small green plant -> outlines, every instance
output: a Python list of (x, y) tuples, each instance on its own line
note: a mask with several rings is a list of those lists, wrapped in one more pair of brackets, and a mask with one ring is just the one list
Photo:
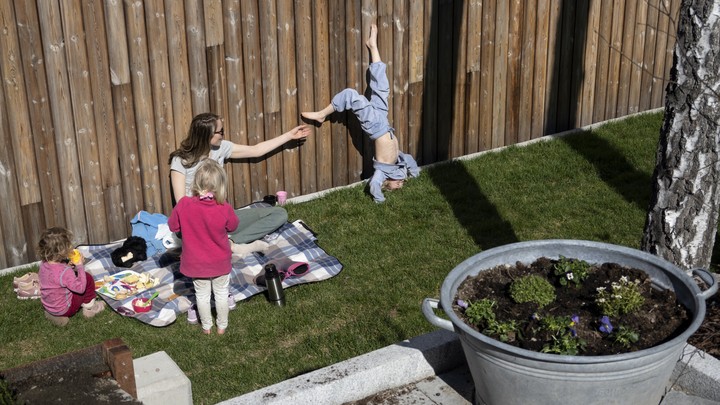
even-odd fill
[(465, 310), (465, 314), (470, 322), (471, 323), (478, 326), (483, 325), (488, 325), (495, 322), (495, 317), (494, 308), (496, 304), (495, 301), (487, 299), (481, 299), (480, 301), (468, 303)]
[(516, 339), (519, 329), (517, 324), (514, 320), (506, 322), (492, 322), (483, 332), (484, 334), (497, 336), (498, 340), (505, 343), (514, 341)]
[(0, 404), (14, 404), (16, 400), (16, 396), (9, 386), (6, 380), (0, 377)]
[(559, 276), (558, 280), (561, 285), (566, 286), (570, 285), (571, 281), (576, 287), (582, 284), (588, 276), (590, 264), (582, 260), (574, 259), (569, 259), (561, 255), (554, 267), (554, 275)]
[(640, 280), (636, 279), (630, 282), (626, 276), (622, 276), (618, 282), (612, 282), (610, 289), (603, 287), (598, 287), (595, 302), (599, 307), (603, 313), (609, 316), (616, 316), (630, 313), (640, 308), (643, 304), (645, 300), (640, 291)]
[(571, 316), (548, 316), (541, 319), (541, 326), (551, 334), (551, 341), (543, 346), (542, 352), (547, 353), (551, 353), (565, 355), (576, 355), (585, 350), (586, 345), (586, 341), (578, 337), (576, 328), (580, 318), (576, 315)]
[(631, 347), (632, 344), (636, 343), (639, 339), (639, 334), (636, 332), (622, 325), (618, 327), (618, 330), (612, 336), (617, 344), (618, 343), (627, 348)]
[(513, 300), (518, 303), (534, 302), (540, 307), (544, 307), (554, 301), (556, 297), (555, 290), (551, 283), (545, 278), (535, 275), (528, 275), (513, 281), (509, 288), (510, 294)]

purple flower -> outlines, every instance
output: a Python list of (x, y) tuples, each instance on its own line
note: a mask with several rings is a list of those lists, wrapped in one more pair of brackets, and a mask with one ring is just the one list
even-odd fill
[(577, 336), (577, 332), (576, 328), (572, 327), (579, 324), (579, 316), (577, 315), (573, 315), (571, 318), (571, 322), (569, 326), (569, 330), (571, 334), (571, 336), (575, 337)]
[(468, 304), (464, 301), (460, 299), (457, 300), (457, 305), (462, 308), (465, 309), (469, 308), (468, 307)]
[(613, 327), (608, 316), (603, 316), (600, 321), (601, 325), (599, 328), (600, 331), (604, 333), (608, 334), (612, 333), (613, 329)]

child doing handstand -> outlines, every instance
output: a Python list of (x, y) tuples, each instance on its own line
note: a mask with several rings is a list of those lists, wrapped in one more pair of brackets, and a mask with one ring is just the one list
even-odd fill
[(419, 173), (419, 169), (415, 160), (411, 155), (399, 151), (398, 141), (388, 120), (388, 106), (389, 84), (386, 73), (386, 66), (382, 61), (377, 46), (377, 26), (373, 24), (370, 31), (370, 35), (366, 43), (371, 55), (371, 62), (368, 68), (370, 75), (370, 81), (369, 86), (372, 92), (370, 101), (353, 89), (345, 89), (335, 95), (328, 106), (318, 112), (306, 112), (300, 113), (304, 118), (322, 123), (331, 113), (352, 110), (360, 122), (362, 130), (374, 141), (375, 155), (373, 161), (374, 173), (369, 182), (369, 189), (376, 203), (381, 203), (385, 201), (382, 190), (392, 190), (401, 188), (408, 177), (416, 177)]
[(232, 254), (227, 232), (235, 231), (239, 224), (239, 220), (232, 207), (226, 200), (227, 192), (227, 180), (225, 172), (218, 162), (210, 159), (206, 159), (199, 162), (191, 188), (192, 196), (179, 199), (168, 220), (169, 229), (173, 232), (182, 232), (183, 238), (182, 252), (180, 260), (180, 270), (183, 275), (192, 278), (195, 291), (197, 307), (204, 334), (210, 334), (213, 323), (211, 308), (211, 294), (215, 295), (215, 306), (217, 314), (217, 334), (224, 334), (228, 324), (229, 273), (232, 267), (231, 258)]
[(45, 310), (45, 317), (58, 326), (65, 326), (71, 317), (82, 308), (84, 317), (91, 318), (103, 310), (105, 306), (104, 302), (96, 300), (95, 283), (93, 277), (85, 272), (82, 260), (76, 263), (68, 259), (73, 253), (72, 234), (69, 230), (59, 227), (53, 227), (44, 231), (37, 246), (37, 252), (41, 262), (38, 274), (42, 304)]

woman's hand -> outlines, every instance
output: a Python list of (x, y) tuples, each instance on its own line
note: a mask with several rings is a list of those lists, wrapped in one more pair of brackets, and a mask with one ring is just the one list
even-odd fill
[(296, 127), (292, 129), (286, 133), (291, 139), (296, 140), (303, 139), (307, 137), (310, 133), (310, 128), (303, 124)]

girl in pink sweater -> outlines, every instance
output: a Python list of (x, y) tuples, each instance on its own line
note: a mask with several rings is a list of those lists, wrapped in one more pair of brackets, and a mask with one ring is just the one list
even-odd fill
[(105, 303), (96, 299), (95, 285), (93, 277), (85, 272), (82, 263), (74, 263), (68, 259), (73, 251), (72, 234), (69, 230), (61, 227), (54, 227), (46, 230), (42, 235), (37, 247), (37, 252), (41, 262), (38, 274), (40, 287), (41, 301), (45, 310), (45, 317), (58, 326), (65, 326), (71, 317), (82, 308), (84, 317), (91, 318), (104, 309)]
[(204, 334), (210, 334), (213, 323), (211, 308), (211, 295), (215, 295), (215, 306), (217, 314), (217, 334), (224, 334), (228, 324), (228, 312), (229, 278), (232, 264), (231, 259), (232, 255), (228, 233), (236, 230), (239, 224), (238, 218), (230, 204), (226, 202), (227, 179), (224, 171), (220, 164), (209, 158), (199, 162), (191, 188), (192, 196), (179, 199), (168, 220), (168, 226), (172, 232), (181, 232), (183, 241), (180, 262), (180, 270), (182, 274), (193, 279), (198, 311)]

